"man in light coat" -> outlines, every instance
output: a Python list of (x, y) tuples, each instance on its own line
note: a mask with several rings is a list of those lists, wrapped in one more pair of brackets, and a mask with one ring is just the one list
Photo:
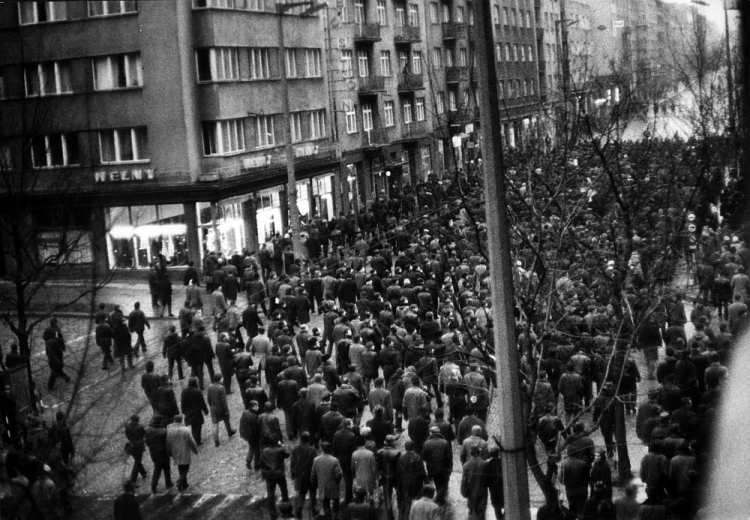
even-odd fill
[(358, 440), (358, 447), (352, 455), (351, 467), (354, 484), (367, 492), (368, 499), (372, 498), (376, 488), (378, 473), (375, 455), (371, 450), (366, 448), (365, 444), (366, 438), (362, 436)]
[(184, 491), (189, 485), (187, 481), (187, 477), (191, 462), (191, 454), (198, 454), (198, 449), (189, 428), (183, 424), (183, 415), (175, 415), (174, 422), (167, 427), (167, 450), (169, 455), (177, 466), (179, 475), (177, 482), (177, 487), (180, 492)]
[(219, 438), (219, 422), (223, 421), (226, 427), (227, 433), (230, 438), (237, 432), (231, 428), (229, 410), (225, 388), (221, 383), (223, 377), (219, 374), (215, 374), (213, 378), (213, 383), (208, 387), (207, 394), (207, 399), (212, 421), (214, 442), (216, 447), (220, 447)]
[(322, 445), (323, 453), (314, 459), (311, 474), (311, 480), (312, 486), (318, 490), (323, 506), (324, 513), (327, 518), (338, 518), (339, 514), (340, 486), (340, 482), (343, 474), (338, 459), (332, 455), (332, 445), (325, 441)]

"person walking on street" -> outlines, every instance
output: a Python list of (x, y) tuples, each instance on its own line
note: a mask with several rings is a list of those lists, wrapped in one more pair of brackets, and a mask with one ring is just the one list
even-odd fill
[(312, 488), (317, 489), (322, 502), (324, 514), (326, 518), (339, 518), (340, 490), (340, 483), (343, 474), (339, 460), (332, 455), (333, 448), (332, 444), (327, 442), (323, 442), (322, 447), (323, 453), (314, 459), (311, 474), (311, 482)]
[(171, 380), (173, 377), (175, 363), (177, 366), (178, 378), (183, 381), (184, 377), (182, 362), (182, 340), (176, 331), (176, 327), (174, 325), (170, 325), (168, 329), (168, 333), (164, 340), (162, 352), (163, 358), (168, 359), (168, 376)]
[(214, 374), (213, 383), (208, 387), (207, 394), (207, 399), (211, 414), (211, 419), (213, 427), (213, 433), (214, 443), (216, 447), (220, 447), (219, 436), (219, 422), (223, 421), (229, 438), (235, 435), (236, 431), (231, 428), (229, 410), (225, 388), (221, 383), (223, 377), (219, 374)]
[(165, 482), (166, 489), (168, 489), (174, 486), (171, 477), (171, 470), (169, 462), (169, 457), (167, 453), (167, 431), (163, 424), (162, 416), (155, 415), (152, 419), (149, 425), (145, 430), (145, 443), (148, 448), (154, 466), (152, 474), (151, 485), (151, 489), (152, 493), (156, 493), (159, 480), (163, 471)]
[(312, 467), (318, 451), (310, 445), (310, 434), (307, 430), (300, 433), (300, 439), (299, 444), (292, 449), (291, 455), (290, 466), (291, 476), (297, 493), (295, 501), (295, 518), (302, 519), (302, 514), (307, 494), (310, 493), (310, 510), (312, 518), (316, 518), (316, 489), (311, 486)]
[[(117, 315), (113, 318), (113, 326), (114, 356), (119, 362), (122, 374), (126, 371), (125, 360), (127, 357), (128, 369), (133, 369), (133, 359), (132, 338), (131, 333), (125, 321), (124, 317)], [(139, 355), (136, 350), (136, 357)]]
[(432, 479), (435, 484), (436, 491), (435, 502), (440, 506), (445, 505), (448, 491), (448, 485), (453, 467), (453, 453), (449, 442), (441, 435), (438, 427), (434, 426), (430, 428), (430, 438), (425, 442), (422, 453), (427, 469), (428, 476)]
[(134, 464), (130, 476), (130, 481), (135, 483), (139, 473), (144, 479), (147, 473), (142, 463), (142, 459), (145, 448), (145, 428), (139, 423), (140, 419), (138, 415), (132, 415), (129, 422), (125, 426), (125, 433), (127, 440), (125, 448), (126, 453), (134, 458)]
[(272, 520), (277, 519), (275, 490), (278, 485), (281, 492), (283, 502), (289, 502), (288, 489), (285, 474), (285, 459), (291, 455), (284, 448), (280, 441), (275, 445), (270, 445), (265, 447), (261, 453), (261, 474), (266, 482), (267, 490), (267, 502), (270, 515)]
[(69, 383), (71, 378), (64, 372), (64, 357), (65, 345), (60, 335), (54, 335), (49, 337), (45, 342), (45, 349), (50, 371), (50, 374), (47, 387), (49, 391), (53, 390), (56, 381), (59, 376)]
[(198, 387), (198, 380), (194, 377), (190, 377), (188, 381), (188, 386), (182, 391), (181, 398), (181, 408), (184, 415), (186, 425), (190, 427), (194, 439), (198, 446), (202, 444), (202, 426), (204, 423), (204, 416), (209, 413), (203, 394)]
[(155, 410), (158, 406), (158, 390), (161, 385), (161, 377), (154, 372), (154, 362), (150, 359), (145, 366), (145, 371), (141, 377), (141, 386), (150, 404)]
[(468, 520), (484, 520), (487, 507), (488, 497), (488, 492), (485, 467), (487, 463), (480, 457), (481, 453), (481, 448), (475, 444), (470, 450), (470, 458), (463, 466), (463, 471), (461, 483), (461, 495), (467, 499), (468, 515)]
[(147, 276), (149, 288), (149, 291), (154, 312), (160, 307), (159, 302), (159, 274), (158, 267), (155, 262), (152, 262)]
[(101, 350), (103, 355), (102, 366), (102, 370), (107, 370), (114, 362), (112, 355), (113, 333), (112, 327), (107, 320), (102, 320), (97, 325), (95, 331), (95, 340), (97, 345)]
[(256, 471), (260, 469), (260, 452), (261, 422), (259, 414), (259, 405), (257, 401), (253, 400), (249, 404), (249, 408), (244, 411), (240, 419), (239, 429), (240, 437), (248, 443), (248, 452), (246, 458), (246, 465), (247, 469), (252, 469)]
[(439, 506), (433, 498), (435, 496), (436, 488), (429, 484), (422, 487), (421, 494), (421, 498), (414, 503), (411, 508), (408, 520), (435, 520), (440, 518)]
[(180, 492), (184, 491), (189, 486), (187, 479), (191, 462), (192, 454), (198, 454), (198, 449), (195, 441), (192, 436), (188, 427), (183, 424), (183, 415), (176, 415), (174, 418), (174, 423), (169, 425), (167, 429), (167, 447), (169, 455), (177, 466), (179, 475), (177, 483), (177, 487)]
[(134, 302), (134, 310), (129, 314), (128, 321), (128, 327), (131, 333), (136, 333), (137, 337), (135, 347), (137, 353), (139, 345), (145, 354), (147, 347), (144, 337), (145, 328), (150, 328), (150, 324), (144, 313), (140, 309), (140, 302)]
[(174, 317), (172, 310), (172, 294), (173, 290), (171, 281), (167, 273), (165, 273), (159, 277), (158, 285), (159, 291), (159, 297), (162, 306), (161, 308), (160, 317), (164, 317), (164, 311), (166, 310), (169, 317)]

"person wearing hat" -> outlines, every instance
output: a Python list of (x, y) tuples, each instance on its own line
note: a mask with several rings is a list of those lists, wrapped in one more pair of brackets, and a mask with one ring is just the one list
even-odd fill
[(174, 423), (167, 426), (167, 452), (177, 466), (179, 475), (177, 482), (177, 487), (180, 492), (184, 491), (189, 485), (187, 481), (187, 477), (191, 462), (191, 454), (198, 454), (198, 449), (189, 428), (183, 424), (183, 415), (174, 415)]
[(315, 409), (316, 405), (311, 400), (308, 395), (308, 388), (301, 388), (298, 393), (299, 397), (293, 405), (291, 410), (292, 432), (293, 438), (297, 438), (299, 434), (306, 431), (310, 434), (312, 444), (316, 444), (315, 433), (315, 426), (316, 422)]
[(171, 488), (174, 485), (171, 478), (171, 471), (167, 449), (167, 431), (163, 424), (162, 416), (154, 415), (149, 425), (145, 430), (145, 443), (148, 448), (154, 466), (152, 474), (151, 485), (151, 489), (152, 493), (156, 493), (159, 480), (162, 473), (164, 473), (165, 484), (167, 489)]
[(207, 388), (207, 400), (211, 416), (211, 420), (213, 427), (213, 433), (214, 443), (216, 447), (220, 447), (219, 436), (219, 422), (224, 422), (229, 439), (237, 432), (231, 428), (230, 419), (230, 414), (227, 399), (226, 391), (222, 383), (222, 376), (216, 373), (213, 378), (213, 383)]
[(168, 360), (168, 376), (172, 380), (175, 363), (177, 366), (178, 376), (180, 380), (184, 379), (182, 360), (182, 341), (180, 337), (177, 333), (175, 325), (170, 325), (168, 329), (168, 333), (163, 342), (162, 357)]
[(165, 374), (161, 374), (161, 384), (156, 392), (156, 406), (153, 411), (165, 418), (165, 423), (167, 424), (171, 423), (171, 418), (180, 413), (172, 383), (168, 376)]
[(395, 516), (393, 510), (393, 493), (397, 485), (397, 481), (398, 463), (402, 453), (395, 447), (398, 437), (392, 434), (385, 436), (384, 446), (379, 449), (376, 454), (377, 467), (380, 469), (380, 483), (382, 487), (383, 505), (386, 511), (386, 520), (394, 520)]
[[(131, 481), (126, 481), (123, 487), (124, 489), (122, 493), (116, 497), (113, 504), (114, 510), (114, 520), (141, 520), (140, 506), (135, 497), (135, 490), (137, 486)], [(52, 518), (52, 516), (46, 516), (43, 518)]]
[(439, 505), (444, 505), (447, 498), (448, 486), (453, 467), (453, 453), (450, 443), (441, 435), (438, 427), (434, 426), (430, 428), (430, 436), (424, 445), (422, 452), (427, 470), (428, 476), (435, 482), (436, 494), (435, 502)]
[[(144, 313), (140, 308), (140, 302), (134, 302), (134, 310), (128, 315), (128, 327), (131, 333), (136, 333), (137, 337), (136, 343), (134, 348), (137, 352), (139, 345), (145, 354), (147, 346), (144, 337), (144, 333), (146, 328), (150, 329), (150, 324)], [(158, 307), (158, 304), (154, 307), (154, 308)]]
[(592, 419), (595, 424), (598, 423), (601, 432), (606, 446), (607, 455), (611, 457), (614, 455), (614, 448), (615, 412), (616, 414), (614, 385), (612, 381), (606, 381), (601, 391), (593, 403), (593, 415)]
[(306, 497), (309, 492), (310, 495), (310, 511), (315, 518), (316, 504), (316, 489), (311, 485), (312, 467), (318, 451), (310, 445), (311, 436), (308, 431), (302, 431), (299, 436), (299, 444), (292, 449), (290, 461), (290, 474), (297, 494), (295, 500), (295, 518), (301, 519)]
[(144, 479), (147, 473), (145, 468), (142, 463), (142, 459), (145, 448), (145, 429), (140, 423), (139, 415), (135, 414), (130, 417), (130, 421), (125, 424), (125, 433), (127, 440), (125, 447), (125, 452), (134, 459), (134, 463), (130, 477), (130, 482), (136, 482), (139, 473)]
[(343, 474), (344, 479), (345, 495), (344, 502), (349, 503), (352, 499), (353, 480), (352, 465), (352, 457), (357, 445), (358, 436), (354, 429), (354, 424), (351, 419), (345, 418), (341, 423), (338, 430), (333, 436), (333, 454), (339, 460)]

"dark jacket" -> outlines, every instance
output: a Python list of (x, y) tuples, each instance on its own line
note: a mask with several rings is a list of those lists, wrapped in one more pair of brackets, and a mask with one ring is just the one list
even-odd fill
[(261, 467), (261, 474), (264, 479), (285, 479), (285, 464), (284, 462), (290, 455), (282, 446), (268, 446), (262, 450), (260, 463)]
[(292, 449), (290, 463), (290, 474), (295, 486), (299, 487), (301, 482), (309, 482), (311, 477), (313, 462), (317, 454), (317, 450), (308, 444), (299, 444)]
[(258, 414), (250, 410), (246, 410), (240, 417), (239, 428), (240, 437), (244, 440), (251, 444), (255, 444), (260, 442), (260, 436), (261, 422)]
[(400, 496), (413, 499), (419, 497), (426, 476), (425, 465), (421, 456), (413, 451), (406, 451), (399, 459), (397, 465), (397, 489)]
[(182, 392), (181, 397), (181, 404), (183, 413), (185, 417), (185, 424), (189, 425), (196, 424), (204, 424), (204, 415), (208, 415), (208, 409), (203, 394), (198, 387), (187, 386)]
[(427, 469), (429, 475), (451, 474), (453, 466), (453, 455), (450, 443), (439, 434), (433, 433), (425, 443), (423, 448), (422, 453)]
[(332, 454), (339, 460), (343, 472), (347, 473), (351, 471), (351, 463), (353, 453), (357, 447), (357, 434), (353, 431), (347, 428), (343, 428), (336, 432), (333, 437), (333, 450)]
[(152, 461), (156, 464), (169, 462), (169, 458), (167, 450), (166, 428), (162, 427), (154, 427), (150, 426), (145, 429), (145, 443), (149, 450)]
[(131, 333), (123, 319), (114, 323), (113, 326), (114, 353), (115, 357), (121, 357), (132, 353)]
[(294, 435), (299, 436), (302, 432), (306, 431), (312, 435), (316, 434), (314, 430), (316, 421), (315, 412), (315, 405), (307, 398), (300, 398), (292, 405), (292, 431)]

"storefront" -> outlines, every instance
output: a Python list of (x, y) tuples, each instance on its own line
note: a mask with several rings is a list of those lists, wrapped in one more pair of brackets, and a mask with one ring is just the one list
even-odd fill
[(267, 242), (272, 239), (276, 232), (283, 232), (282, 213), (282, 203), (281, 198), (286, 196), (281, 185), (257, 192), (257, 201), (256, 218), (258, 238), (259, 243)]
[(169, 265), (184, 265), (187, 260), (187, 227), (182, 203), (164, 205), (111, 207), (106, 210), (106, 221), (108, 261), (110, 268), (146, 268), (159, 254), (163, 254)]
[(243, 209), (242, 198), (234, 198), (217, 202), (214, 207), (216, 220), (215, 233), (214, 230), (212, 208), (209, 202), (201, 202), (197, 204), (200, 234), (204, 251), (220, 250), (225, 256), (229, 257), (236, 253), (241, 253), (246, 246), (245, 223), (243, 215)]

